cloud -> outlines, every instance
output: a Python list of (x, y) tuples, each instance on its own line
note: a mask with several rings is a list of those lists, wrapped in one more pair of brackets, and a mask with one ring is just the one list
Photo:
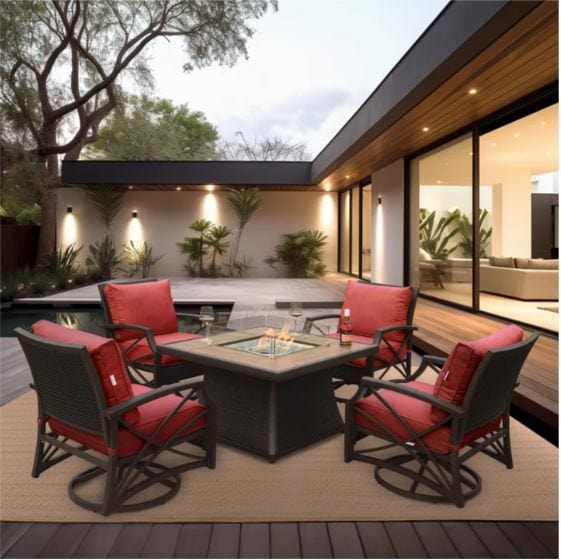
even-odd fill
[[(357, 108), (357, 93), (352, 91), (336, 87), (317, 89), (285, 98), (282, 102), (268, 106), (253, 106), (249, 114), (227, 118), (217, 124), (222, 137), (227, 140), (232, 139), (238, 130), (242, 131), (247, 138), (258, 138), (278, 136), (297, 142), (305, 142), (313, 152), (318, 151), (330, 140), (334, 132), (329, 137), (325, 137), (321, 132), (325, 128), (325, 124), (340, 121), (339, 114), (347, 115), (339, 126), (342, 126), (349, 116), (349, 107)], [(315, 138), (313, 144), (319, 144), (323, 139), (323, 145), (317, 146), (310, 146), (311, 137)], [(316, 138), (319, 132), (322, 139)], [(327, 128), (332, 129), (333, 125)]]

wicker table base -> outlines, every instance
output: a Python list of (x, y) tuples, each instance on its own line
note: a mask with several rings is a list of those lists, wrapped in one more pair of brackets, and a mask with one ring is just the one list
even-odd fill
[(272, 463), (279, 457), (342, 431), (343, 423), (335, 400), (331, 383), (331, 371), (317, 372), (293, 379), (279, 382), (258, 379), (234, 372), (213, 369), (206, 372), (205, 385), (207, 393), (217, 406), (217, 420), (218, 438), (223, 442), (265, 457)]

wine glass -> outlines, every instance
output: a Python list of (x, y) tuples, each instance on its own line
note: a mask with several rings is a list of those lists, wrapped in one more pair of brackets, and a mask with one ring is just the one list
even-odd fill
[(210, 341), (210, 336), (211, 326), (214, 320), (214, 311), (212, 306), (201, 306), (200, 311), (200, 321), (204, 324), (205, 328), (205, 338), (203, 339), (206, 343)]
[(302, 303), (292, 302), (289, 307), (289, 313), (293, 318), (294, 316), (294, 334), (297, 334), (297, 323), (298, 317), (302, 316)]

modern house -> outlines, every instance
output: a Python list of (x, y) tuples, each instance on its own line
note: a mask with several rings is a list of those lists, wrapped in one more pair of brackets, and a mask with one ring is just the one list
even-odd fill
[[(327, 270), (372, 282), (414, 286), (421, 290), (414, 316), (416, 349), (448, 355), (458, 340), (483, 337), (512, 321), (525, 326), (524, 338), (536, 342), (535, 328), (542, 334), (525, 363), (512, 402), (513, 429), (514, 470), (497, 469), (488, 455), (482, 465), (486, 497), (482, 493), (477, 514), (461, 508), (439, 509), (447, 504), (416, 504), (390, 492), (387, 503), (369, 491), (389, 485), (374, 481), (370, 465), (343, 462), (342, 436), (337, 432), (325, 453), (318, 445), (312, 458), (275, 465), (260, 462), (256, 471), (247, 470), (246, 456), (224, 445), (218, 467), (208, 478), (219, 482), (212, 488), (192, 470), (186, 494), (150, 515), (114, 517), (104, 524), (77, 514), (41, 497), (38, 479), (13, 493), (26, 509), (57, 513), (57, 522), (27, 523), (28, 518), (11, 517), (0, 526), (5, 557), (326, 557), (550, 557), (558, 555), (557, 490), (558, 450), (526, 427), (549, 426), (548, 439), (556, 444), (558, 425), (558, 2), (489, 0), (484, 2), (451, 1), (326, 147), (311, 162), (202, 161), (64, 161), (58, 197), (57, 232), (59, 245), (86, 245), (103, 238), (107, 232), (82, 188), (109, 184), (126, 192), (123, 206), (111, 228), (116, 245), (147, 240), (162, 259), (152, 269), (153, 276), (183, 276), (185, 261), (175, 244), (189, 234), (189, 224), (202, 217), (232, 227), (235, 221), (224, 195), (225, 188), (258, 187), (263, 204), (246, 228), (239, 252), (254, 263), (249, 275), (257, 278), (282, 274), (264, 263), (284, 233), (307, 229), (319, 229), (328, 235), (324, 254)], [(6, 412), (6, 436), (14, 457), (4, 458), (12, 477), (32, 460), (21, 442), (35, 438), (36, 401), (25, 397)], [(250, 393), (250, 401), (269, 406), (266, 425), (276, 427), (277, 386), (268, 393)], [(494, 375), (481, 396), (508, 394), (497, 389)], [(499, 420), (507, 423), (514, 377)], [(217, 349), (204, 340), (203, 350), (207, 366)], [(352, 283), (351, 290), (397, 290)], [(492, 373), (516, 369), (505, 359)], [(110, 385), (116, 386), (113, 364), (107, 370)], [(459, 437), (458, 446), (472, 447), (473, 441)], [(264, 438), (270, 448), (276, 440), (267, 431)], [(401, 447), (415, 447), (407, 433)], [(57, 488), (45, 475), (39, 483)], [(66, 489), (70, 469), (61, 475)], [(56, 359), (43, 360), (55, 371)], [(334, 399), (329, 369), (328, 393)], [(295, 509), (277, 507), (287, 501)], [(235, 401), (240, 395), (223, 391)], [(116, 291), (132, 286), (108, 286)], [(410, 360), (410, 348), (400, 358)], [(315, 380), (309, 394), (318, 393)], [(235, 371), (244, 376), (246, 364)], [(296, 416), (290, 406), (286, 418)]]
[[(252, 276), (271, 276), (277, 273), (263, 263), (283, 234), (301, 229), (320, 229), (329, 236), (324, 258), (328, 269), (377, 282), (414, 284), (429, 298), (557, 331), (558, 288), (557, 244), (558, 196), (558, 6), (556, 2), (493, 2), (451, 2), (331, 141), (312, 162), (165, 162), (63, 161), (61, 182), (68, 186), (107, 183), (129, 190), (124, 207), (115, 224), (117, 242), (148, 239), (157, 253), (166, 255), (153, 272), (162, 275), (182, 275), (183, 260), (174, 244), (186, 235), (189, 223), (203, 217), (218, 223), (231, 223), (229, 211), (219, 191), (226, 186), (258, 186), (265, 204), (248, 226), (241, 252), (253, 260)], [(89, 243), (105, 234), (78, 188), (59, 189), (58, 234), (60, 243)], [(456, 216), (442, 232), (435, 232), (439, 220), (448, 218), (455, 208)], [(418, 224), (434, 211), (433, 231)], [(443, 243), (444, 238), (461, 224), (461, 230)]]

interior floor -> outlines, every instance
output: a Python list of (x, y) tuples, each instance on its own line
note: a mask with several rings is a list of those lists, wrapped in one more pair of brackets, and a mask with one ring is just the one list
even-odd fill
[[(543, 308), (558, 308), (559, 301), (526, 301), (480, 292), (480, 307), (481, 311), (518, 321), (559, 333), (559, 312), (550, 311)], [(446, 282), (443, 289), (431, 286), (421, 288), (421, 293), (444, 300), (464, 305), (471, 306), (472, 286), (468, 283), (454, 283)]]

